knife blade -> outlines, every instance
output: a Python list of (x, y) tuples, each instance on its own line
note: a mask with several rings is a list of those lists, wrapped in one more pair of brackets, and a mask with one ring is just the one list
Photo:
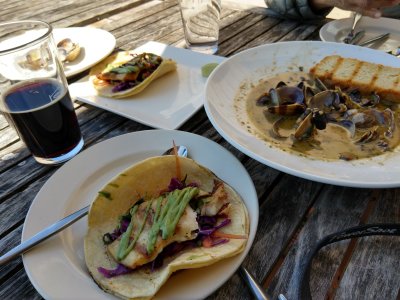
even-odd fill
[(384, 41), (390, 37), (390, 33), (385, 33), (369, 39), (358, 44), (360, 46), (365, 46), (372, 43), (380, 41)]

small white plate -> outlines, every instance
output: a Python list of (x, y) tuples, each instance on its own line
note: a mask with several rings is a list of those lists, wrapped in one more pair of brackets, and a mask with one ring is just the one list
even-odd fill
[(82, 49), (79, 55), (74, 61), (70, 62), (64, 63), (64, 71), (67, 78), (84, 71), (91, 67), (106, 57), (114, 50), (116, 43), (115, 37), (109, 32), (101, 29), (90, 27), (71, 27), (67, 28), (55, 28), (53, 31), (53, 36), (56, 44), (60, 41), (66, 38), (70, 38), (75, 43), (79, 44)]
[[(245, 168), (228, 150), (208, 139), (188, 132), (169, 130), (149, 130), (122, 135), (102, 142), (87, 149), (57, 170), (43, 186), (32, 203), (26, 218), (22, 235), (23, 241), (60, 219), (89, 204), (95, 197), (100, 189), (112, 178), (131, 165), (146, 158), (159, 155), (171, 147), (173, 141), (179, 145), (186, 145), (189, 150), (189, 156), (212, 171), (219, 177), (233, 187), (241, 196), (249, 212), (250, 230), (249, 238), (245, 250), (239, 255), (222, 261), (208, 267), (177, 272), (165, 284), (154, 299), (173, 299), (180, 300), (205, 298), (221, 286), (234, 273), (246, 256), (253, 242), (257, 227), (259, 213), (258, 200), (254, 185)], [(83, 241), (87, 228), (87, 218), (84, 218), (50, 239), (23, 255), (23, 262), (27, 273), (32, 283), (39, 293), (46, 299), (115, 299), (115, 297), (102, 291), (91, 278), (86, 268), (84, 258)]]
[(114, 99), (98, 96), (95, 90), (87, 77), (76, 83), (70, 85), (71, 96), (81, 101), (104, 109), (155, 128), (164, 129), (176, 129), (202, 107), (204, 102), (204, 90), (206, 79), (201, 74), (201, 67), (208, 63), (221, 63), (225, 58), (217, 56), (203, 54), (184, 49), (168, 46), (164, 44), (155, 42), (149, 42), (134, 50), (138, 53), (147, 52), (151, 52), (164, 57), (174, 59), (177, 63), (177, 71), (166, 74), (153, 82), (143, 91), (136, 95), (122, 99)]
[(235, 96), (239, 91), (244, 92), (262, 79), (270, 78), (284, 72), (299, 70), (300, 66), (306, 71), (327, 55), (339, 55), (395, 67), (400, 67), (400, 60), (396, 57), (383, 52), (363, 47), (329, 42), (306, 41), (284, 42), (264, 45), (241, 52), (231, 57), (218, 66), (207, 80), (205, 110), (210, 120), (214, 126), (223, 137), (234, 146), (249, 156), (271, 167), (290, 174), (311, 180), (338, 185), (358, 187), (400, 187), (400, 146), (391, 152), (368, 159), (362, 159), (351, 161), (325, 161), (303, 157), (292, 153), (285, 152), (250, 133), (245, 125), (251, 123), (248, 118), (244, 101), (235, 101)]
[[(368, 47), (385, 51), (389, 51), (396, 50), (400, 45), (400, 20), (389, 18), (378, 18), (378, 19), (367, 17), (362, 17), (358, 23), (355, 31), (365, 30), (365, 35), (359, 43), (385, 33), (391, 33), (388, 39), (384, 41), (371, 44)], [(322, 41), (334, 42), (338, 42), (342, 43), (343, 39), (347, 36), (352, 24), (352, 18), (341, 19), (335, 20), (324, 25), (320, 30), (320, 37)]]

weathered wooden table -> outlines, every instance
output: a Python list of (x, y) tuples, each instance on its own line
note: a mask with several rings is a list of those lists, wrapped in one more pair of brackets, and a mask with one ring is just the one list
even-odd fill
[[(236, 150), (221, 137), (208, 120), (205, 111), (202, 109), (178, 129), (204, 136), (222, 145), (239, 158), (253, 179), (258, 194), (260, 207), (260, 221), (254, 244), (244, 264), (275, 299), (279, 293), (284, 293), (289, 300), (293, 294), (293, 283), (298, 273), (299, 265), (304, 256), (319, 239), (333, 232), (358, 224), (400, 222), (400, 189), (362, 189), (333, 186), (310, 181), (285, 174), (259, 163)], [(151, 40), (177, 46), (183, 46), (183, 33), (177, 1), (109, 0), (78, 0), (58, 1), (36, 0), (26, 1), (0, 0), (1, 13), (0, 21), (24, 19), (41, 19), (49, 22), (56, 27), (92, 26), (111, 31), (117, 39), (117, 48), (131, 49)], [(311, 277), (311, 289), (315, 299), (400, 299), (400, 237), (370, 237), (357, 240), (345, 241), (326, 247), (314, 260)], [(37, 164), (2, 116), (0, 119), (0, 254), (19, 244), (25, 216), (32, 201), (42, 186), (57, 169)], [(292, 21), (283, 21), (265, 16), (261, 11), (235, 10), (224, 6), (222, 16), (219, 55), (227, 57), (253, 46), (287, 40), (318, 39), (318, 31), (325, 21), (303, 24)], [(76, 102), (76, 109), (87, 148), (100, 141), (126, 133), (148, 129), (149, 127), (101, 109)], [(42, 299), (26, 276), (21, 257), (0, 268), (0, 299)], [(251, 295), (239, 275), (234, 275), (209, 299), (250, 299)], [(74, 81), (86, 74), (81, 74), (70, 80)]]

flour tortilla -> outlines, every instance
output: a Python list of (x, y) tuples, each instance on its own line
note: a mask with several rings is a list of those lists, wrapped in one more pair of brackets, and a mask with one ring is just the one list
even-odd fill
[(98, 79), (96, 75), (101, 73), (107, 69), (109, 69), (109, 65), (116, 67), (125, 63), (132, 59), (133, 51), (121, 51), (111, 55), (93, 67), (90, 71), (89, 76), (89, 80), (92, 84), (96, 90), (99, 95), (107, 97), (116, 98), (125, 98), (139, 93), (145, 89), (151, 82), (169, 72), (175, 71), (177, 67), (176, 62), (171, 59), (163, 58), (162, 62), (154, 72), (142, 82), (138, 85), (129, 89), (123, 91), (115, 92), (111, 91), (115, 85), (107, 83)]
[[(230, 239), (228, 243), (209, 248), (202, 247), (185, 250), (173, 257), (161, 268), (151, 272), (147, 269), (140, 269), (132, 273), (111, 278), (105, 278), (96, 268), (116, 269), (117, 264), (108, 254), (102, 239), (103, 235), (114, 230), (118, 223), (118, 217), (126, 212), (141, 196), (152, 197), (158, 196), (160, 191), (167, 187), (172, 177), (176, 177), (175, 156), (162, 156), (148, 159), (141, 162), (122, 172), (103, 188), (92, 204), (90, 210), (88, 218), (88, 230), (84, 243), (86, 265), (95, 282), (105, 291), (124, 299), (151, 299), (174, 272), (181, 269), (197, 268), (207, 266), (229, 257), (236, 255), (244, 250), (247, 239)], [(224, 232), (239, 235), (249, 235), (249, 223), (247, 210), (239, 195), (225, 183), (225, 188), (230, 199), (229, 217), (232, 223), (220, 230)], [(185, 158), (180, 158), (182, 176), (187, 175), (186, 182), (196, 182), (201, 190), (211, 192), (213, 188), (216, 177), (211, 171), (201, 166), (191, 159)]]

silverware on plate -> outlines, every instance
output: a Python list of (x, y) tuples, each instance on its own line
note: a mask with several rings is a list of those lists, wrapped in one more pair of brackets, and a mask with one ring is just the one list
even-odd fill
[(241, 266), (240, 265), (239, 271), (240, 275), (251, 290), (254, 297), (258, 300), (268, 300), (272, 299), (257, 282), (252, 275), (245, 267)]
[(361, 41), (365, 34), (365, 31), (363, 30), (356, 32), (354, 35), (351, 39), (349, 43), (349, 44), (356, 45)]
[(352, 26), (349, 32), (345, 38), (344, 38), (343, 42), (349, 44), (353, 39), (355, 35), (355, 28), (359, 20), (361, 19), (362, 15), (362, 14), (357, 12), (355, 13), (354, 14)]
[(64, 218), (44, 229), (29, 239), (23, 242), (0, 257), (0, 266), (12, 260), (22, 254), (28, 251), (32, 248), (38, 244), (54, 235), (59, 232), (68, 227), (83, 217), (88, 214), (89, 209), (89, 205), (83, 208)]
[(379, 41), (380, 42), (387, 40), (390, 36), (390, 33), (384, 33), (364, 41), (357, 44), (357, 45), (361, 46), (365, 46), (370, 44), (375, 43)]

